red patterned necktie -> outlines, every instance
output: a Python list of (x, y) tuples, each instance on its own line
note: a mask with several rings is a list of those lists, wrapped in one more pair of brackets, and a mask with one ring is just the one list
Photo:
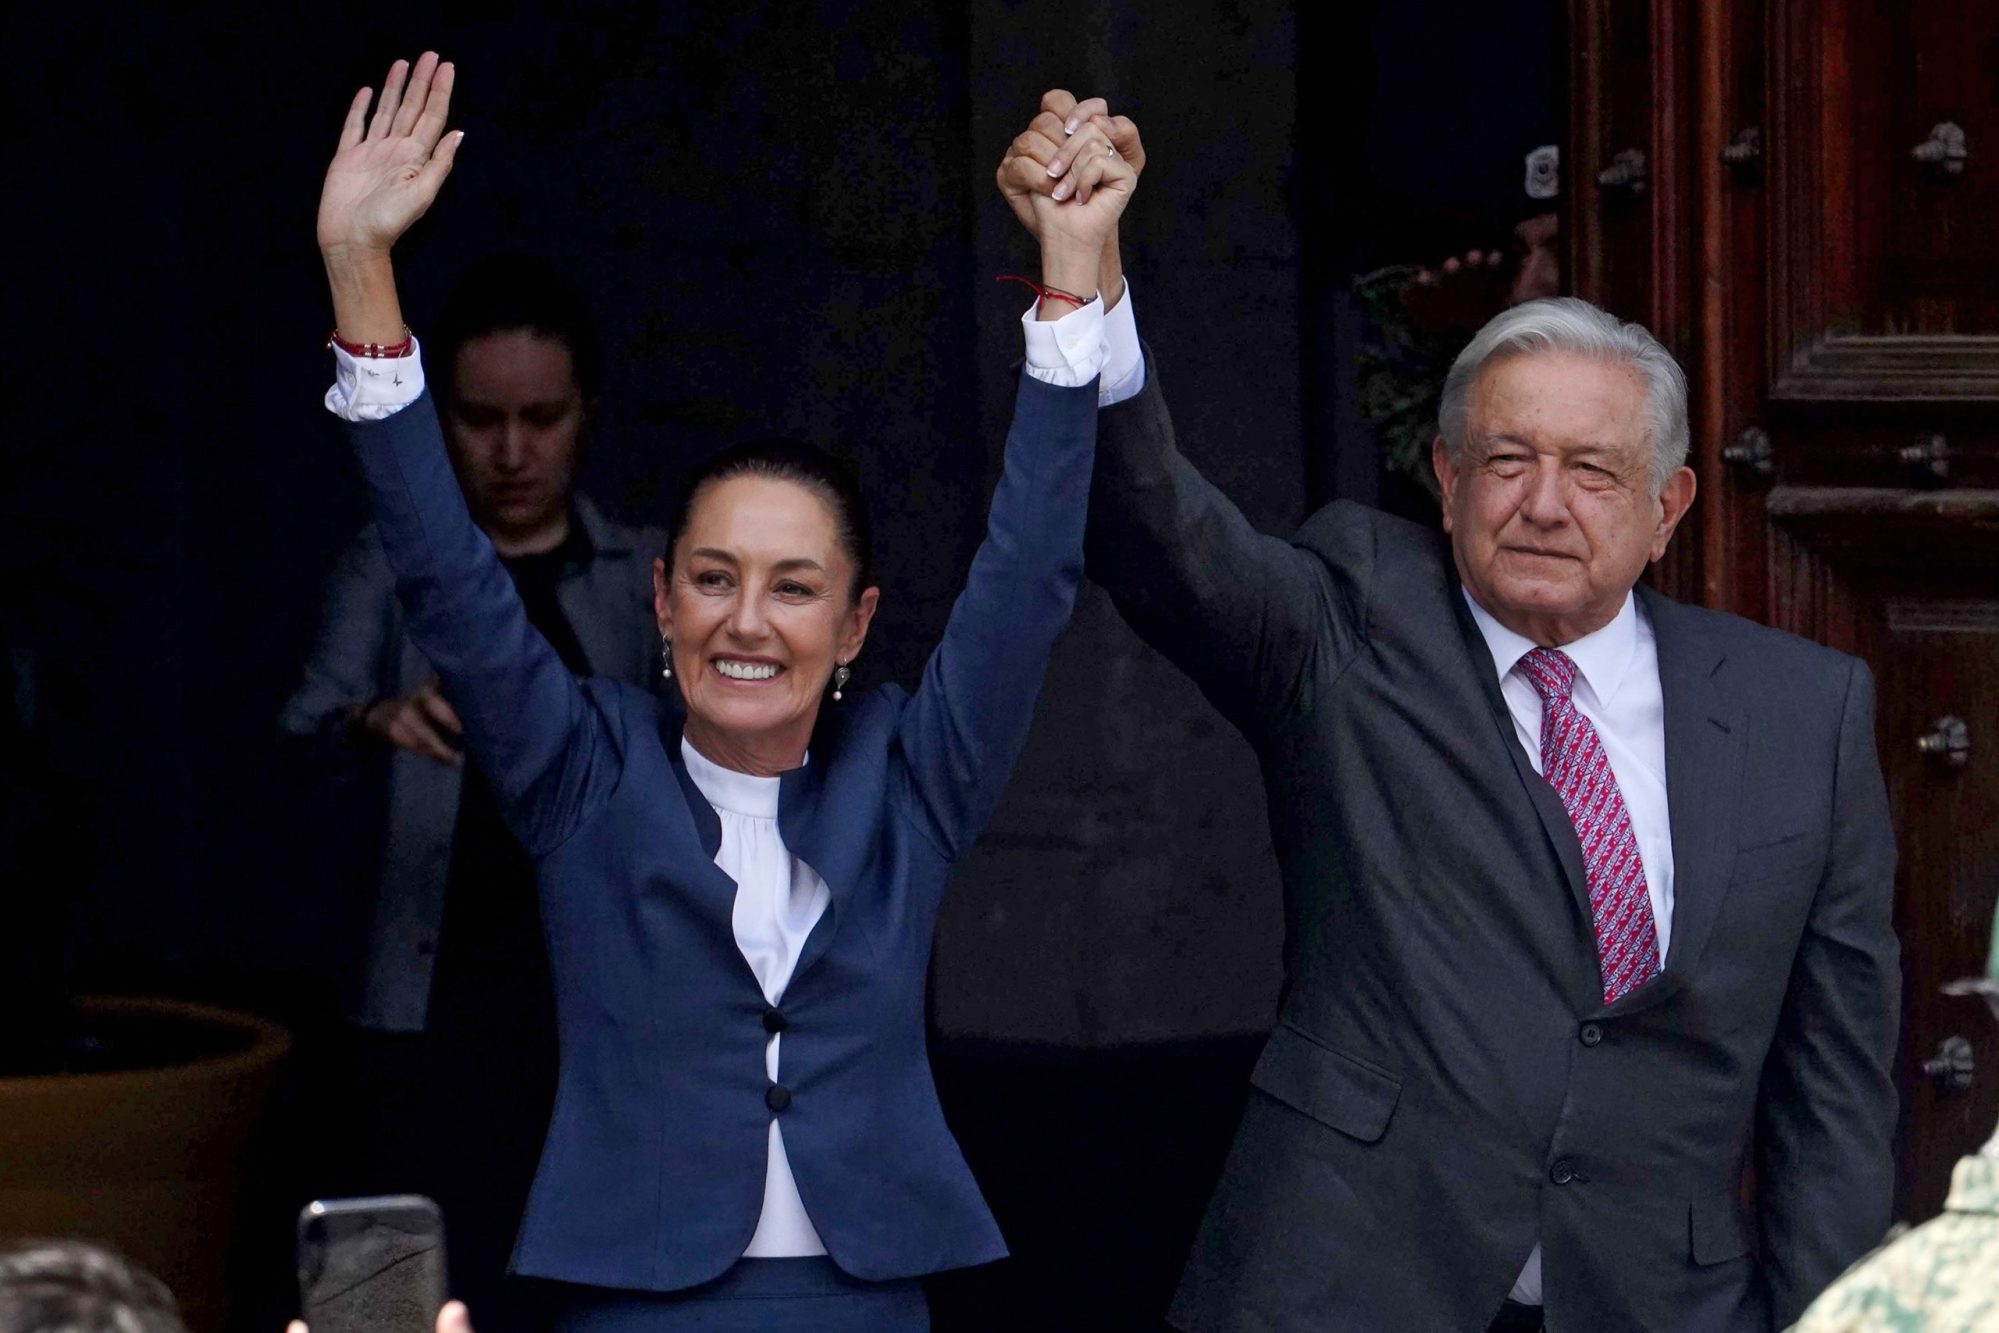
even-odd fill
[(1573, 660), (1558, 650), (1537, 647), (1521, 658), (1520, 668), (1544, 701), (1541, 748), (1543, 774), (1565, 806), (1580, 840), (1606, 1004), (1616, 1000), (1660, 971), (1657, 932), (1644, 871), (1628, 811), (1595, 726), (1576, 707), (1571, 697), (1577, 669)]

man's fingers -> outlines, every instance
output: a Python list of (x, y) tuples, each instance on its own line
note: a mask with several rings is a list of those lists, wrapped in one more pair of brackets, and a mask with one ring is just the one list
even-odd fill
[(363, 87), (356, 95), (352, 101), (344, 122), (338, 144), (338, 151), (344, 151), (361, 142), (366, 132), (366, 111), (373, 94), (371, 88)]
[(1034, 130), (1030, 129), (1017, 136), (1011, 147), (1011, 155), (1026, 158), (1044, 167), (1054, 159), (1059, 151), (1060, 145), (1055, 141)]
[(422, 113), (429, 94), (432, 79), (437, 69), (438, 57), (434, 51), (426, 51), (419, 58), (412, 70), (400, 105), (390, 127), (390, 136), (407, 138)]
[(439, 1312), (436, 1323), (436, 1333), (473, 1333), (467, 1308), (463, 1303), (455, 1300), (446, 1303)]
[(455, 66), (449, 62), (439, 63), (430, 86), (429, 94), (421, 116), (414, 125), (413, 137), (427, 151), (434, 151), (442, 138), (447, 121), (451, 96), (455, 81)]
[(385, 80), (367, 136), (372, 139), (380, 139), (386, 137), (400, 104), (401, 93), (409, 71), (408, 61), (398, 59), (393, 63)]
[(1076, 106), (1077, 100), (1069, 91), (1057, 88), (1045, 92), (1041, 100), (1040, 109), (1056, 116), (1066, 122)]
[(1058, 144), (1067, 138), (1069, 132), (1065, 127), (1065, 119), (1050, 112), (1044, 111), (1037, 114), (1030, 122), (1027, 128)]
[(1105, 99), (1097, 97), (1083, 100), (1073, 106), (1065, 119), (1064, 126), (1065, 133), (1074, 134), (1083, 123), (1096, 117), (1108, 115), (1108, 105)]
[(1023, 155), (1014, 155), (1003, 161), (1000, 170), (1002, 192), (1012, 195), (1035, 193), (1051, 195), (1061, 184), (1049, 176), (1045, 168), (1033, 159)]

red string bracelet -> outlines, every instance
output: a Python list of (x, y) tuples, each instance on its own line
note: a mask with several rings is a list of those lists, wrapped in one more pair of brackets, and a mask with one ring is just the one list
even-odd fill
[(1086, 298), (1062, 290), (1042, 286), (1023, 276), (1008, 274), (1002, 274), (995, 277), (996, 282), (1015, 282), (1027, 286), (1037, 294), (1037, 314), (1041, 302), (1051, 299), (1055, 299), (1067, 302), (1081, 309), (1097, 299), (1096, 293)]
[(390, 344), (369, 342), (355, 343), (342, 338), (336, 329), (329, 334), (326, 344), (328, 348), (338, 348), (352, 357), (368, 359), (394, 359), (409, 356), (414, 350), (413, 335), (406, 324), (404, 338), (399, 342)]

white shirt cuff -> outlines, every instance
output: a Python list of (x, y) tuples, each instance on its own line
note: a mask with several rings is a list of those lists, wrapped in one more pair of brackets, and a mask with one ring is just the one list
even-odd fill
[(425, 386), (420, 346), (413, 337), (411, 354), (398, 358), (355, 358), (335, 344), (336, 378), (323, 399), (329, 411), (349, 422), (382, 421), (421, 397)]
[(1025, 362), (1027, 372), (1035, 378), (1058, 387), (1080, 387), (1099, 377), (1105, 365), (1103, 302), (1100, 297), (1052, 322), (1036, 319), (1036, 305), (1030, 305), (1022, 317), (1026, 351)]
[(1037, 321), (1033, 305), (1021, 317), (1026, 347), (1026, 371), (1037, 379), (1061, 387), (1076, 387), (1098, 379), (1100, 408), (1137, 396), (1146, 383), (1143, 353), (1136, 326), (1129, 281), (1117, 306), (1106, 313), (1101, 297), (1055, 321)]
[(1104, 318), (1105, 361), (1100, 382), (1099, 397), (1100, 407), (1107, 407), (1134, 397), (1143, 389), (1147, 378), (1143, 351), (1136, 326), (1130, 282), (1127, 277), (1123, 296)]

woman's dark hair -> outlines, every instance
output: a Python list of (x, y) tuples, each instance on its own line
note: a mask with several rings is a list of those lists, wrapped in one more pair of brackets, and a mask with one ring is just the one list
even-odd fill
[(563, 342), (570, 350), (575, 381), (586, 403), (597, 398), (601, 387), (601, 353), (593, 323), (581, 298), (544, 262), (526, 255), (500, 255), (481, 262), (468, 271), (441, 308), (435, 335), (439, 386), (443, 397), (451, 394), (459, 350), (469, 341), (494, 333), (522, 330)]
[(684, 476), (671, 515), (665, 559), (669, 569), (673, 564), (673, 550), (702, 491), (712, 484), (743, 475), (793, 483), (813, 492), (832, 512), (838, 540), (855, 568), (849, 596), (856, 597), (873, 582), (872, 535), (868, 512), (855, 469), (843, 459), (815, 445), (785, 438), (773, 437), (739, 442), (713, 455)]

